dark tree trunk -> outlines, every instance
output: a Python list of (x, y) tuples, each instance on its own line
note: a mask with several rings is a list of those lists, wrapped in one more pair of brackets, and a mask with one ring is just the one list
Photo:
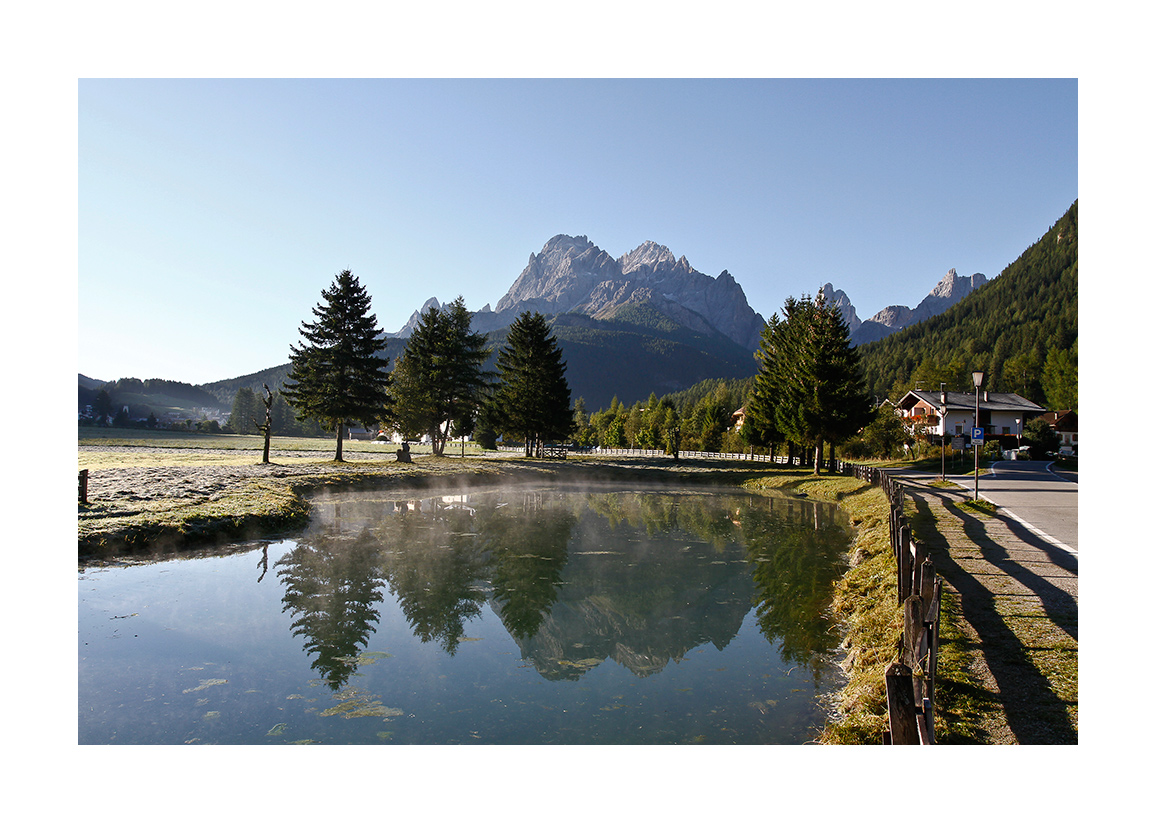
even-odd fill
[(264, 424), (262, 428), (264, 435), (263, 463), (267, 464), (270, 463), (270, 447), (272, 427), (272, 413), (273, 395), (267, 384), (263, 384), (266, 394), (264, 401), (266, 412)]

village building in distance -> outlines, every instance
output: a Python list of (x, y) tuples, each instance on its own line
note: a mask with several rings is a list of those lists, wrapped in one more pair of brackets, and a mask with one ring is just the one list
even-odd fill
[[(896, 412), (910, 429), (921, 429), (928, 439), (938, 441), (942, 438), (969, 437), (976, 411), (977, 399), (975, 393), (911, 390), (896, 405)], [(976, 425), (983, 429), (985, 440), (1000, 439), (1002, 446), (1015, 446), (1028, 420), (1046, 414), (1045, 408), (1015, 393), (1000, 393), (981, 391), (979, 398), (979, 419)]]

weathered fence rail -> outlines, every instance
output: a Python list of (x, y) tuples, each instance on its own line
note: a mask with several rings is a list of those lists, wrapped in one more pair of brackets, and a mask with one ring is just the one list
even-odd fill
[[(679, 450), (679, 458), (697, 458), (771, 463), (793, 465), (803, 465), (803, 458), (796, 456), (791, 458), (781, 455), (766, 455), (750, 453), (729, 453)], [(654, 449), (592, 447), (578, 447), (570, 446), (564, 448), (570, 453), (617, 457), (657, 457), (670, 456), (664, 450)], [(496, 451), (509, 452), (525, 452), (525, 446), (499, 444)], [(823, 466), (831, 466), (826, 461)]]

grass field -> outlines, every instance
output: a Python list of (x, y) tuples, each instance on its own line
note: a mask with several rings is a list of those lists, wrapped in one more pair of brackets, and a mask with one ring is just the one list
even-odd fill
[[(265, 439), (262, 435), (207, 434), (164, 430), (122, 429), (99, 427), (78, 427), (78, 446), (92, 449), (130, 447), (137, 451), (185, 449), (190, 451), (188, 462), (209, 465), (238, 465), (252, 462), (254, 456), (260, 461)], [(336, 448), (336, 438), (310, 438), (273, 436), (270, 443), (271, 451), (278, 453), (324, 453), (332, 455)], [(345, 439), (343, 443), (343, 456), (350, 460), (371, 459), (392, 460), (399, 445), (390, 443)], [(119, 463), (114, 461), (106, 466), (145, 466), (161, 464), (126, 457)], [(414, 455), (429, 454), (432, 449), (427, 445), (411, 444), (410, 450)], [(461, 443), (450, 443), (446, 449), (446, 455), (462, 455)], [(482, 454), (480, 447), (474, 443), (466, 443), (465, 456)], [(298, 459), (283, 455), (277, 461), (291, 463)], [(209, 452), (235, 452), (236, 456), (203, 454)], [(316, 461), (317, 455), (299, 459), (303, 461)], [(166, 465), (170, 465), (178, 459), (165, 457)], [(193, 452), (203, 453), (193, 456)]]

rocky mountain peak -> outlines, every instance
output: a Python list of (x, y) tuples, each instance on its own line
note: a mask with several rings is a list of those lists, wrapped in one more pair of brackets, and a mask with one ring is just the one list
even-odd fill
[(819, 291), (823, 294), (826, 302), (834, 306), (839, 310), (844, 321), (847, 325), (850, 333), (855, 332), (860, 326), (862, 322), (858, 317), (854, 306), (844, 291), (838, 290), (830, 282), (825, 284)]
[(552, 237), (537, 255), (531, 254), (526, 267), (491, 313), (484, 318), (474, 315), (475, 326), (481, 331), (491, 331), (511, 322), (523, 311), (537, 311), (546, 314), (580, 313), (596, 318), (612, 318), (621, 306), (644, 303), (682, 325), (702, 333), (719, 333), (754, 352), (765, 320), (750, 308), (742, 288), (726, 270), (716, 279), (695, 270), (684, 255), (677, 259), (667, 246), (648, 240), (616, 260), (584, 236), (559, 235)]
[[(643, 269), (653, 272), (663, 268), (672, 268), (677, 264), (673, 255), (667, 247), (648, 240), (632, 251), (621, 257), (618, 261), (623, 275), (630, 274), (638, 270)], [(690, 266), (683, 256), (680, 260), (690, 271)]]
[(518, 306), (520, 311), (539, 311), (545, 314), (567, 312), (574, 308), (596, 284), (619, 275), (617, 263), (605, 252), (590, 242), (586, 236), (569, 236), (560, 234), (551, 238), (537, 255), (532, 254), (526, 267), (494, 309), (500, 315)]
[(957, 275), (956, 270), (952, 267), (938, 283), (929, 294), (929, 297), (958, 299), (987, 282), (987, 278), (982, 273), (976, 273), (971, 276), (963, 276)]
[(938, 315), (945, 311), (964, 297), (987, 282), (986, 276), (978, 272), (970, 276), (959, 276), (952, 267), (914, 309), (898, 305), (889, 306), (872, 316), (852, 338), (851, 342), (856, 345), (881, 339), (898, 330)]
[(421, 316), (423, 314), (431, 308), (441, 309), (442, 306), (436, 297), (432, 297), (425, 302), (421, 308), (413, 313), (408, 321), (398, 332), (391, 334), (387, 334), (387, 337), (391, 337), (408, 338), (417, 327)]

